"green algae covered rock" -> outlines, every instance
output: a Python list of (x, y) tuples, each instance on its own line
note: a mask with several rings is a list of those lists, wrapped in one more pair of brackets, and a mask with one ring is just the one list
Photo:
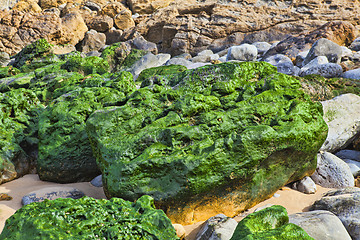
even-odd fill
[(39, 67), (45, 66), (54, 62), (58, 61), (58, 58), (53, 54), (52, 49), (53, 45), (49, 43), (44, 39), (40, 39), (30, 44), (23, 48), (20, 52), (15, 55), (15, 61), (13, 65), (14, 67), (18, 68), (23, 72), (28, 72), (35, 69)]
[(115, 72), (120, 70), (122, 65), (126, 58), (130, 53), (131, 51), (131, 45), (123, 42), (118, 42), (120, 43), (115, 43), (108, 47), (104, 49), (101, 55), (101, 57), (105, 59), (109, 64), (111, 72)]
[(60, 182), (61, 183), (83, 181), (89, 181), (100, 173), (95, 160), (85, 129), (85, 121), (92, 112), (107, 106), (115, 105), (125, 101), (127, 96), (136, 89), (131, 74), (127, 72), (123, 72), (118, 74), (113, 75), (111, 79), (106, 80), (98, 75), (91, 76), (75, 89), (59, 97), (52, 102), (40, 116), (39, 127), (39, 153), (37, 161), (37, 168), (40, 179), (48, 181)]
[(20, 69), (19, 71), (18, 69), (11, 66), (7, 66), (5, 67), (0, 67), (0, 78), (4, 78), (12, 76), (17, 74), (20, 73)]
[(97, 200), (87, 197), (75, 200), (70, 198), (61, 199), (61, 198), (52, 201), (46, 200), (43, 202), (30, 204), (23, 207), (7, 220), (3, 231), (0, 236), (0, 239), (14, 240), (25, 239), (39, 240), (96, 239), (115, 239), (148, 240), (173, 240), (178, 239), (170, 220), (166, 216), (163, 211), (154, 209), (153, 199), (148, 196), (143, 196), (134, 203), (118, 198)]
[(75, 55), (67, 60), (62, 66), (63, 69), (65, 69), (70, 72), (78, 72), (84, 75), (95, 74), (95, 73), (99, 74), (103, 74), (109, 71), (109, 65), (107, 61), (106, 61), (102, 58), (95, 56), (86, 57), (84, 58), (80, 56)]
[(327, 127), (322, 117), (322, 107), (320, 103), (315, 103), (302, 91), (300, 82), (296, 79), (277, 72), (275, 67), (263, 62), (254, 62), (240, 63), (231, 62), (203, 67), (182, 72), (164, 79), (156, 84), (141, 88), (132, 94), (125, 104), (93, 112), (86, 122), (86, 129), (103, 176), (103, 181), (106, 194), (110, 197), (120, 197), (133, 201), (146, 194), (154, 197), (157, 207), (164, 209), (173, 222), (186, 224), (207, 219), (218, 213), (233, 216), (267, 198), (285, 184), (312, 174), (316, 167), (316, 154), (327, 136)]
[(0, 93), (0, 183), (8, 181), (25, 174), (34, 167), (33, 151), (37, 148), (37, 118), (39, 113), (43, 108), (36, 96), (31, 90), (21, 89), (17, 89), (4, 93)]
[(289, 220), (286, 209), (283, 207), (278, 205), (274, 205), (249, 215), (239, 222), (231, 239), (232, 240), (295, 240), (313, 240), (302, 228), (296, 225), (288, 222)]
[(13, 89), (24, 88), (29, 88), (31, 81), (35, 76), (34, 72), (30, 72), (28, 73), (20, 73), (14, 76), (7, 77), (3, 78), (0, 79), (0, 92), (5, 92), (9, 91)]
[(146, 69), (141, 72), (136, 80), (138, 82), (143, 82), (144, 80), (148, 80), (141, 85), (144, 86), (144, 87), (152, 84), (152, 81), (158, 76), (166, 76), (176, 74), (184, 71), (188, 69), (184, 66), (180, 65), (169, 65), (167, 66), (163, 66), (150, 68)]

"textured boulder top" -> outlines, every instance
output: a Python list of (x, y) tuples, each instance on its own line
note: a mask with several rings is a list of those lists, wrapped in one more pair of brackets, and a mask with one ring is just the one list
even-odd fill
[(69, 198), (61, 198), (54, 200), (45, 200), (44, 202), (28, 204), (20, 209), (12, 216), (7, 220), (3, 231), (0, 236), (0, 239), (16, 240), (21, 239), (32, 239), (34, 240), (45, 239), (144, 239), (148, 240), (155, 239), (159, 240), (178, 239), (170, 220), (166, 216), (163, 211), (154, 209), (153, 201), (151, 197), (147, 196), (143, 196), (135, 203), (130, 202), (117, 198), (109, 200), (102, 199), (98, 200), (92, 198), (86, 197), (77, 200)]
[[(135, 200), (146, 193), (153, 196), (157, 205), (165, 210), (171, 217), (171, 211), (177, 212), (172, 220), (183, 223), (202, 220), (205, 216), (196, 216), (195, 211), (209, 204), (213, 214), (217, 211), (232, 216), (266, 198), (286, 183), (299, 179), (312, 173), (316, 167), (315, 155), (326, 137), (327, 127), (322, 117), (322, 108), (320, 103), (314, 103), (301, 89), (300, 82), (296, 79), (276, 72), (276, 68), (264, 62), (250, 62), (244, 63), (232, 62), (223, 64), (214, 65), (165, 76), (158, 75), (147, 78), (142, 83), (142, 88), (133, 93), (123, 105), (105, 108), (94, 112), (87, 120), (86, 129), (104, 179), (105, 191), (109, 197), (115, 196), (130, 200)], [(189, 212), (178, 218), (180, 211)]]

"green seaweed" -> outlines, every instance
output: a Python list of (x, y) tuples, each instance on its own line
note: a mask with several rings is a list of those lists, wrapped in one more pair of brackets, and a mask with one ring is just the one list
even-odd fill
[(289, 223), (289, 219), (285, 208), (279, 205), (275, 205), (253, 213), (249, 215), (239, 222), (235, 230), (231, 240), (291, 240), (295, 239), (300, 240), (313, 240), (304, 230), (295, 224)]
[(177, 74), (186, 70), (188, 69), (184, 66), (180, 65), (167, 65), (169, 66), (164, 66), (149, 68), (142, 71), (136, 81), (142, 83), (142, 87), (145, 87), (152, 84), (153, 83), (151, 82), (155, 80), (154, 78), (156, 78), (160, 76), (171, 77), (170, 75)]
[(154, 209), (153, 199), (148, 196), (143, 196), (135, 203), (129, 202), (119, 198), (113, 198), (109, 200), (102, 199), (98, 200), (87, 197), (75, 200), (70, 198), (58, 199), (52, 201), (46, 200), (42, 202), (29, 204), (21, 208), (7, 220), (3, 231), (0, 236), (0, 239), (16, 240), (23, 239), (41, 240), (46, 239), (62, 240), (69, 239), (118, 239), (141, 240), (174, 240), (178, 238), (170, 220), (166, 216), (163, 211)]
[(255, 202), (263, 200), (287, 183), (301, 178), (312, 173), (316, 167), (316, 153), (327, 136), (327, 127), (322, 117), (322, 105), (314, 102), (301, 90), (301, 84), (297, 79), (278, 73), (274, 67), (266, 63), (260, 62), (235, 63), (234, 62), (203, 67), (168, 76), (166, 85), (153, 83), (149, 86), (141, 88), (132, 94), (124, 105), (106, 108), (91, 115), (86, 122), (86, 129), (104, 179), (104, 185), (107, 196), (114, 196), (133, 201), (145, 194), (152, 195), (158, 206), (164, 209), (185, 207), (190, 203), (211, 196), (221, 197), (238, 192), (241, 197), (237, 198), (234, 204), (249, 206)]
[(108, 72), (109, 70), (109, 65), (107, 61), (106, 61), (102, 58), (94, 56), (87, 57), (83, 58), (80, 56), (74, 55), (76, 56), (71, 57), (62, 65), (62, 69), (65, 69), (70, 72), (78, 72), (84, 75), (95, 74), (103, 74)]
[(131, 74), (127, 72), (122, 72), (118, 74), (113, 74), (110, 79), (104, 80), (98, 75), (90, 75), (80, 84), (73, 90), (57, 98), (47, 106), (40, 116), (39, 129), (39, 155), (37, 161), (37, 166), (39, 177), (43, 180), (59, 182), (63, 183), (67, 182), (88, 181), (100, 174), (98, 167), (97, 167), (87, 135), (85, 131), (85, 121), (91, 113), (106, 106), (118, 105), (126, 101), (127, 96), (136, 89)]

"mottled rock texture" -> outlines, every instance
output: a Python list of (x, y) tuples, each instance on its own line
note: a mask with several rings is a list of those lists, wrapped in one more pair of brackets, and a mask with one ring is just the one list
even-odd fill
[(146, 193), (153, 196), (157, 206), (165, 210), (174, 222), (187, 224), (196, 221), (205, 220), (219, 212), (231, 217), (272, 195), (276, 190), (285, 184), (312, 174), (316, 167), (316, 153), (327, 136), (327, 127), (322, 117), (322, 107), (320, 103), (315, 103), (303, 92), (299, 81), (286, 75), (277, 73), (276, 68), (264, 62), (250, 63), (228, 63), (208, 66), (168, 76), (152, 76), (152, 85), (141, 88), (132, 94), (125, 104), (96, 111), (87, 120), (86, 129), (103, 176), (106, 194), (110, 197), (117, 196), (129, 200), (135, 200)]
[(46, 200), (44, 202), (28, 204), (20, 209), (7, 220), (3, 231), (0, 236), (1, 239), (17, 240), (20, 239), (32, 239), (36, 240), (45, 239), (140, 239), (159, 240), (178, 239), (170, 220), (166, 216), (163, 211), (154, 209), (153, 199), (148, 196), (143, 196), (135, 203), (129, 202), (119, 198), (97, 200), (92, 198), (86, 197), (77, 200), (69, 198), (62, 199), (60, 198), (52, 201)]

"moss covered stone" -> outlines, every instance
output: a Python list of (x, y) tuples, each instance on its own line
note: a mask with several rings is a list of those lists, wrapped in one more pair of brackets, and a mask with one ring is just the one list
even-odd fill
[(131, 74), (127, 72), (123, 72), (112, 76), (110, 79), (104, 79), (98, 75), (91, 76), (85, 80), (72, 91), (70, 91), (54, 100), (40, 116), (39, 127), (39, 153), (37, 161), (38, 174), (42, 180), (53, 181), (63, 183), (67, 182), (88, 181), (100, 173), (95, 160), (85, 129), (85, 121), (91, 113), (106, 106), (110, 106), (120, 104), (126, 100), (127, 95), (136, 90)]
[(129, 44), (122, 42), (118, 42), (120, 43), (115, 43), (109, 47), (105, 48), (101, 55), (102, 59), (103, 58), (109, 63), (110, 69), (113, 73), (120, 70), (123, 63), (128, 55), (129, 55), (131, 51), (131, 47)]
[(153, 196), (158, 207), (166, 210), (169, 217), (175, 222), (187, 224), (206, 219), (218, 213), (222, 213), (232, 216), (271, 196), (275, 191), (287, 183), (312, 174), (316, 167), (316, 154), (327, 136), (327, 127), (322, 117), (322, 107), (320, 103), (314, 103), (301, 89), (301, 84), (297, 79), (278, 73), (274, 67), (264, 62), (235, 63), (231, 62), (185, 71), (167, 78), (167, 84), (154, 84), (140, 89), (133, 93), (124, 105), (102, 109), (92, 114), (87, 121), (86, 129), (103, 176), (106, 194), (110, 197), (120, 197), (133, 201), (146, 194)]
[(28, 72), (30, 73), (20, 73), (14, 76), (7, 77), (3, 78), (0, 79), (0, 92), (5, 92), (9, 91), (13, 89), (24, 88), (29, 88), (31, 81), (35, 76), (36, 75), (32, 72)]
[(53, 46), (44, 39), (40, 39), (22, 49), (19, 53), (14, 56), (15, 60), (13, 66), (20, 69), (23, 72), (28, 72), (35, 69), (39, 67), (45, 66), (51, 63), (58, 61), (58, 59), (53, 53), (52, 48)]
[(106, 61), (102, 58), (95, 56), (86, 57), (84, 58), (80, 56), (75, 55), (75, 56), (69, 58), (62, 66), (63, 69), (65, 69), (70, 72), (78, 72), (85, 75), (93, 74), (97, 73), (98, 74), (103, 74), (108, 72), (109, 70), (109, 65), (107, 61)]
[(12, 76), (17, 74), (20, 73), (20, 69), (19, 71), (18, 69), (11, 66), (6, 66), (8, 67), (0, 67), (0, 78), (4, 78)]
[(0, 239), (16, 240), (23, 239), (41, 240), (46, 239), (60, 240), (71, 239), (120, 239), (143, 240), (173, 240), (178, 239), (170, 220), (166, 216), (163, 211), (154, 209), (153, 199), (148, 196), (143, 196), (135, 203), (129, 202), (119, 198), (114, 198), (110, 200), (97, 200), (87, 197), (75, 200), (70, 198), (62, 199), (57, 199), (52, 201), (46, 200), (40, 203), (33, 203), (23, 207), (7, 220), (3, 231), (0, 236)]
[(31, 90), (21, 89), (17, 89), (4, 93), (0, 93), (0, 183), (12, 180), (16, 177), (23, 175), (33, 167), (33, 151), (37, 149), (37, 116), (43, 107), (40, 103), (35, 94)]
[(295, 240), (313, 240), (303, 229), (296, 225), (288, 222), (289, 220), (286, 209), (283, 207), (278, 205), (274, 205), (249, 215), (239, 222), (231, 239), (232, 240)]
[(184, 66), (180, 65), (167, 65), (169, 66), (164, 66), (149, 68), (144, 70), (140, 73), (138, 78), (135, 80), (138, 82), (142, 82), (146, 80), (147, 81), (142, 84), (142, 86), (146, 86), (151, 85), (154, 80), (157, 81), (153, 78), (155, 78), (159, 76), (163, 76), (172, 77), (168, 75), (170, 75), (177, 74), (186, 70), (188, 69)]

